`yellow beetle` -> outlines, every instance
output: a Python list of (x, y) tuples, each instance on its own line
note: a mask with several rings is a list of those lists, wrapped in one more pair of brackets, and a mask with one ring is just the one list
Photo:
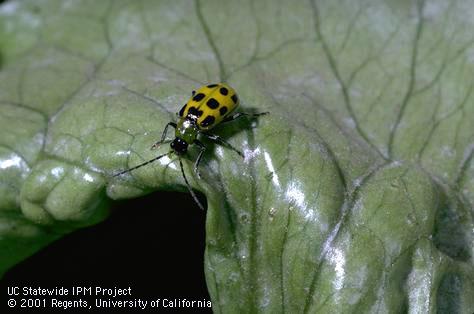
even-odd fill
[(170, 144), (171, 150), (167, 153), (161, 155), (136, 166), (118, 173), (113, 176), (115, 177), (139, 168), (158, 160), (165, 156), (175, 153), (178, 157), (182, 174), (189, 191), (200, 208), (204, 209), (194, 193), (184, 173), (181, 156), (187, 152), (189, 145), (195, 144), (200, 147), (200, 151), (194, 165), (194, 170), (200, 179), (199, 164), (206, 148), (202, 142), (198, 140), (198, 135), (202, 135), (207, 138), (219, 144), (226, 146), (242, 156), (244, 155), (223, 139), (217, 135), (206, 132), (220, 123), (232, 121), (243, 116), (256, 117), (261, 115), (268, 114), (268, 112), (254, 114), (250, 114), (241, 112), (233, 113), (239, 104), (239, 99), (234, 89), (225, 83), (219, 83), (200, 87), (198, 90), (192, 92), (192, 96), (178, 113), (179, 119), (177, 123), (173, 122), (169, 122), (165, 127), (160, 140), (151, 147), (156, 148), (166, 141), (166, 137), (169, 126), (175, 127), (175, 137)]

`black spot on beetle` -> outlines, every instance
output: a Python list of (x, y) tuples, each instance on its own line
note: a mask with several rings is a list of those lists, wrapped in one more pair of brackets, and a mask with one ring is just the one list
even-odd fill
[(205, 96), (205, 94), (201, 93), (199, 93), (195, 95), (192, 99), (197, 102), (202, 100)]
[(221, 116), (223, 116), (227, 113), (228, 109), (227, 107), (223, 106), (219, 109), (219, 111)]
[(199, 110), (195, 107), (190, 107), (187, 114), (188, 118), (190, 115), (192, 119), (198, 118), (202, 116), (203, 112), (202, 110)]
[(179, 116), (182, 117), (183, 117), (184, 112), (187, 106), (187, 104), (185, 104), (181, 109), (179, 112)]
[(206, 103), (208, 107), (212, 109), (216, 109), (218, 108), (220, 104), (219, 103), (216, 99), (212, 98), (211, 98), (206, 102), (208, 103)]
[(188, 111), (188, 115), (197, 115), (197, 111), (196, 107), (190, 107)]
[(228, 95), (228, 89), (224, 87), (221, 87), (219, 91), (220, 91), (221, 94), (225, 96)]
[(215, 121), (215, 117), (211, 115), (209, 115), (201, 122), (201, 126), (206, 127), (212, 125)]
[(236, 94), (235, 93), (232, 97), (231, 95), (231, 98), (235, 104), (236, 103), (238, 102), (238, 98)]
[(206, 86), (209, 88), (213, 88), (217, 86), (217, 84), (211, 84)]
[(194, 89), (192, 92), (192, 96), (194, 96), (196, 92)]

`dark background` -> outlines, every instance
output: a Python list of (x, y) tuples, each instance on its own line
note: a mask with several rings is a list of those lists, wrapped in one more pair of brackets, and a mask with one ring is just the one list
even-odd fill
[[(69, 288), (81, 285), (126, 288), (130, 286), (132, 290), (132, 298), (141, 298), (147, 300), (158, 298), (197, 300), (210, 300), (205, 283), (203, 259), (205, 244), (205, 212), (201, 211), (188, 193), (169, 193), (159, 192), (137, 199), (113, 203), (110, 217), (103, 222), (74, 232), (53, 243), (8, 271), (0, 283), (0, 313), (10, 310), (6, 305), (8, 286), (25, 286), (54, 288), (55, 286)], [(193, 312), (209, 312), (209, 310), (193, 309)], [(206, 204), (205, 199), (200, 197), (202, 204)], [(173, 309), (177, 313), (183, 310)]]

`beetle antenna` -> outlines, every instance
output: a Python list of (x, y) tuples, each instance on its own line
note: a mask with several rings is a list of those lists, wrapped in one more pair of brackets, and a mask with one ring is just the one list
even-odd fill
[(171, 154), (174, 151), (169, 151), (171, 152), (166, 153), (154, 158), (147, 161), (143, 163), (126, 170), (120, 172), (112, 176), (115, 177), (119, 176), (121, 175), (132, 171), (142, 167), (158, 160), (166, 156)]
[(205, 210), (203, 206), (200, 202), (195, 194), (192, 189), (189, 183), (185, 174), (181, 157), (178, 154), (178, 156), (180, 167), (182, 174), (183, 177), (187, 187), (192, 196), (194, 200), (197, 204), (201, 210)]

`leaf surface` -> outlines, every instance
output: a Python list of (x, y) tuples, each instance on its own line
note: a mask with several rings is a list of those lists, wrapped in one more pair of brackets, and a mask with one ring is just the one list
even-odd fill
[(161, 189), (186, 190), (176, 158), (168, 157), (116, 179), (112, 175), (168, 151), (166, 145), (153, 152), (149, 147), (160, 138), (162, 130), (198, 86), (212, 82), (226, 81), (238, 91), (243, 111), (270, 111), (270, 115), (216, 127), (214, 131), (246, 154), (244, 160), (231, 150), (209, 143), (201, 169), (201, 181), (191, 171), (198, 150), (190, 150), (183, 165), (193, 187), (207, 195), (206, 277), (215, 313), (263, 312), (267, 313), (388, 312), (473, 312), (474, 303), (474, 167), (473, 34), (473, 8), (468, 1), (314, 1), (60, 1), (8, 1), (0, 7), (0, 273), (63, 234), (106, 218), (108, 200), (136, 197)]

